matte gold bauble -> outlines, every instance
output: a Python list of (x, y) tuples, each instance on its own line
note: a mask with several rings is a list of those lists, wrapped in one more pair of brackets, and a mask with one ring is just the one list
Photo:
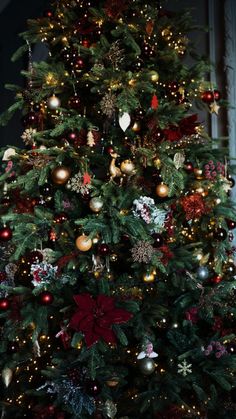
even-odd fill
[(199, 168), (194, 168), (194, 174), (196, 179), (198, 180), (202, 180), (204, 178), (203, 174), (203, 170)]
[(146, 357), (139, 361), (139, 365), (140, 371), (141, 371), (143, 375), (151, 375), (155, 370), (155, 363), (152, 358)]
[(92, 211), (96, 213), (100, 212), (104, 204), (103, 200), (99, 197), (95, 197), (91, 199), (89, 203), (89, 206)]
[(76, 247), (81, 251), (85, 252), (91, 249), (92, 245), (92, 241), (89, 237), (85, 235), (80, 235), (76, 240)]
[(131, 127), (132, 131), (135, 132), (139, 132), (141, 129), (141, 123), (138, 121), (134, 121), (133, 125)]
[(135, 168), (134, 163), (130, 160), (126, 160), (122, 162), (120, 168), (122, 172), (123, 173), (127, 175), (132, 175), (134, 172)]
[(150, 72), (150, 78), (152, 82), (158, 82), (159, 78), (159, 74), (157, 72), (153, 70), (153, 71)]
[(143, 276), (143, 281), (146, 283), (150, 283), (154, 282), (155, 278), (155, 273), (153, 272), (148, 272), (150, 273), (145, 273)]
[(71, 169), (67, 167), (63, 166), (59, 166), (55, 168), (54, 168), (51, 174), (52, 180), (54, 184), (61, 185), (65, 184), (69, 179), (71, 174)]
[(156, 188), (156, 192), (157, 196), (161, 197), (159, 198), (164, 198), (168, 196), (169, 192), (169, 190), (168, 186), (162, 183), (162, 184), (157, 185)]

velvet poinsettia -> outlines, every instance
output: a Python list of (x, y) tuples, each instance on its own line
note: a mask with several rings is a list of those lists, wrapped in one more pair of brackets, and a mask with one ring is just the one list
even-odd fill
[(113, 324), (119, 324), (126, 323), (133, 315), (124, 309), (118, 308), (115, 307), (115, 302), (114, 298), (102, 294), (94, 298), (89, 294), (82, 294), (80, 295), (75, 295), (74, 299), (78, 307), (75, 313), (72, 317), (69, 325), (73, 329), (84, 334), (85, 340), (87, 347), (90, 347), (101, 339), (108, 343), (116, 344), (116, 337), (112, 327)]

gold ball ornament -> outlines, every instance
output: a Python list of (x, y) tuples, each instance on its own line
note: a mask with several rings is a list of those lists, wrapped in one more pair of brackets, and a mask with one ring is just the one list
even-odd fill
[(150, 283), (154, 282), (155, 278), (155, 273), (154, 271), (152, 272), (148, 272), (143, 275), (143, 281), (146, 283)]
[(155, 371), (155, 367), (156, 367), (155, 363), (152, 358), (146, 357), (139, 361), (139, 365), (140, 371), (141, 371), (143, 375), (150, 375)]
[(55, 168), (54, 168), (51, 174), (52, 180), (54, 184), (59, 185), (64, 185), (69, 179), (71, 175), (71, 169), (67, 167), (63, 166), (59, 166)]
[(54, 94), (52, 96), (48, 98), (47, 103), (48, 108), (51, 110), (55, 110), (59, 108), (61, 104), (61, 102), (59, 98)]
[(133, 125), (131, 126), (131, 130), (134, 132), (139, 132), (141, 129), (141, 123), (138, 121), (134, 121)]
[(93, 212), (98, 213), (102, 210), (104, 204), (103, 200), (99, 197), (95, 197), (90, 200), (89, 205), (90, 208)]
[(150, 73), (150, 78), (152, 82), (158, 82), (159, 78), (159, 74), (155, 71), (153, 69)]
[(156, 157), (153, 161), (154, 167), (158, 169), (162, 168), (161, 167), (161, 162), (160, 158)]
[(92, 241), (89, 237), (85, 235), (80, 235), (76, 240), (76, 245), (77, 249), (83, 252), (85, 252), (91, 249), (92, 245)]
[(203, 174), (203, 170), (199, 168), (194, 168), (194, 174), (196, 179), (198, 180), (202, 180), (204, 178)]
[(130, 160), (126, 160), (122, 162), (120, 168), (122, 172), (123, 173), (127, 175), (131, 175), (134, 174), (135, 168), (135, 167), (134, 163)]
[(160, 197), (160, 198), (164, 198), (168, 196), (169, 192), (169, 190), (168, 186), (162, 183), (162, 184), (157, 185), (156, 188), (156, 195)]

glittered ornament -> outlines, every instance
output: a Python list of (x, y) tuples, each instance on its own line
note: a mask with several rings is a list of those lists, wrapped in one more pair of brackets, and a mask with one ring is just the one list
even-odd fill
[(204, 281), (204, 280), (208, 279), (209, 275), (209, 269), (205, 266), (200, 266), (197, 270), (196, 275), (197, 273), (197, 278)]
[(71, 170), (69, 167), (63, 166), (59, 166), (55, 168), (54, 168), (51, 174), (51, 177), (54, 184), (59, 185), (64, 185), (69, 179), (71, 175)]
[(45, 292), (40, 293), (38, 297), (39, 304), (44, 306), (51, 305), (54, 300), (54, 297), (52, 293), (48, 291), (43, 291)]
[(89, 203), (89, 206), (92, 211), (96, 213), (100, 212), (102, 210), (104, 203), (104, 201), (99, 197), (95, 197), (91, 199)]
[(85, 252), (91, 249), (92, 245), (92, 241), (89, 237), (85, 235), (80, 235), (76, 240), (76, 246), (78, 250)]
[(52, 96), (48, 98), (47, 103), (48, 108), (51, 110), (55, 110), (59, 108), (61, 104), (61, 102), (59, 98), (54, 94)]
[(10, 302), (8, 298), (0, 298), (0, 312), (6, 311), (8, 310), (10, 306)]
[(8, 227), (4, 227), (0, 229), (0, 242), (6, 242), (10, 240), (11, 240), (12, 236), (12, 230)]
[(156, 192), (157, 196), (159, 196), (161, 198), (165, 198), (167, 197), (169, 193), (169, 189), (168, 186), (162, 183), (162, 184), (157, 185), (156, 188)]
[(99, 255), (104, 256), (106, 256), (110, 254), (110, 250), (109, 246), (105, 243), (103, 243), (98, 246), (98, 251)]
[(135, 170), (135, 166), (134, 163), (130, 160), (126, 160), (121, 163), (120, 168), (122, 172), (123, 173), (129, 176), (133, 174), (134, 174)]
[(155, 363), (153, 359), (148, 357), (146, 357), (138, 361), (139, 367), (140, 370), (143, 375), (151, 375), (155, 370)]
[(98, 381), (96, 380), (88, 380), (85, 384), (85, 389), (86, 393), (93, 397), (97, 397), (101, 390), (101, 387)]
[(224, 241), (227, 237), (227, 232), (226, 230), (222, 228), (219, 228), (213, 232), (213, 236), (215, 240), (220, 241)]

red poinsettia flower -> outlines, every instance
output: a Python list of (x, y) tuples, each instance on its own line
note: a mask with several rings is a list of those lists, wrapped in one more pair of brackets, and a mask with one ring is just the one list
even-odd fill
[(179, 126), (173, 126), (175, 125), (171, 126), (167, 129), (164, 129), (163, 132), (166, 139), (168, 141), (172, 142), (180, 140), (183, 136), (182, 132), (181, 131)]
[(120, 308), (116, 308), (114, 298), (101, 294), (97, 298), (93, 298), (90, 294), (83, 294), (79, 295), (75, 295), (74, 299), (78, 307), (69, 324), (71, 328), (84, 334), (87, 347), (90, 347), (101, 339), (108, 343), (116, 344), (116, 337), (112, 329), (112, 324), (121, 324), (127, 322), (132, 316), (132, 314), (125, 310)]

